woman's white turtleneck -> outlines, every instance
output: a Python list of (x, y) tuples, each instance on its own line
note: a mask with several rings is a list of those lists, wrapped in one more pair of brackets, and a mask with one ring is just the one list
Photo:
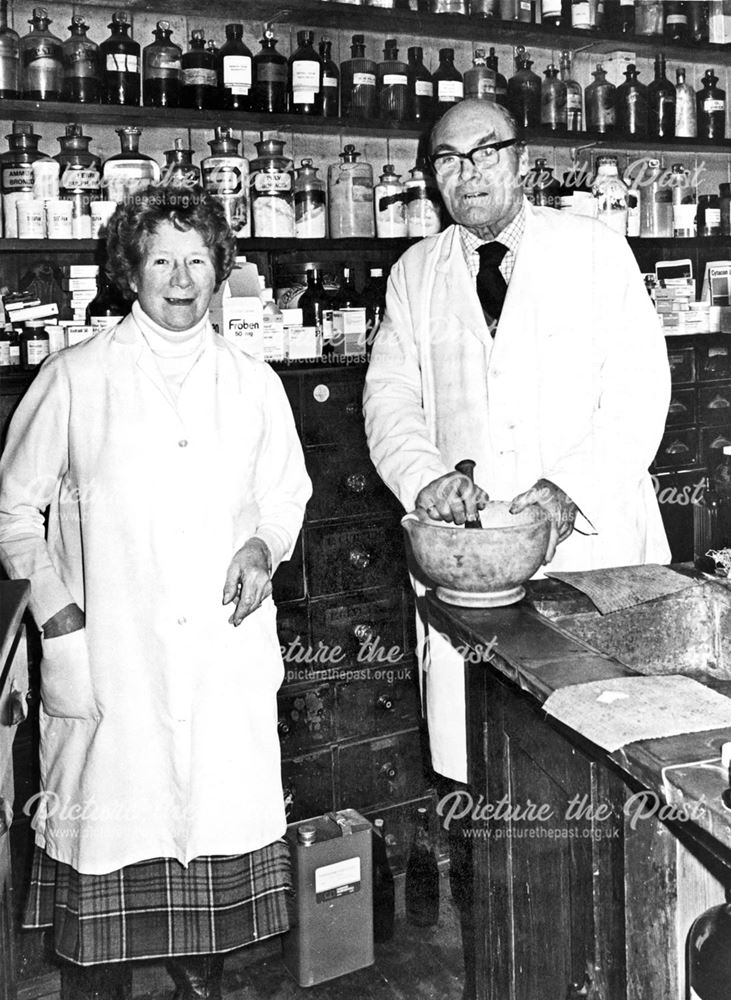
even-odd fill
[(183, 331), (171, 331), (155, 323), (142, 309), (136, 300), (132, 306), (132, 314), (144, 338), (154, 355), (157, 363), (173, 398), (177, 400), (182, 384), (202, 351), (208, 324), (208, 313), (193, 327)]

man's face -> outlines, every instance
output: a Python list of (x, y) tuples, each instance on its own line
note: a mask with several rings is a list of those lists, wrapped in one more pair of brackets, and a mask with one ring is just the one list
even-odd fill
[[(522, 201), (523, 190), (520, 180), (520, 155), (514, 146), (499, 151), (497, 160), (490, 165), (477, 167), (468, 160), (462, 160), (455, 172), (445, 177), (437, 176), (437, 182), (446, 206), (455, 221), (483, 235), (485, 227), (495, 235), (517, 214)], [(489, 102), (469, 100), (460, 103), (436, 125), (432, 137), (431, 152), (450, 151), (465, 153), (480, 145), (512, 138), (512, 133), (508, 125)]]

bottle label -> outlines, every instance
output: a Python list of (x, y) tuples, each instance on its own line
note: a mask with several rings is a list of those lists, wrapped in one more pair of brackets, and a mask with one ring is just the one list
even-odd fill
[(352, 201), (357, 202), (372, 203), (373, 197), (373, 190), (372, 181), (366, 177), (352, 177), (351, 184)]
[(591, 27), (590, 12), (590, 3), (586, 0), (573, 0), (571, 11), (572, 26), (575, 28), (585, 29)]
[(494, 99), (495, 95), (495, 87), (494, 80), (489, 77), (480, 77), (475, 81), (471, 81), (472, 87), (466, 90), (466, 97), (474, 97), (478, 99)]
[(566, 106), (568, 111), (581, 111), (582, 107), (582, 101), (581, 94), (567, 88)]
[(367, 86), (376, 87), (376, 77), (374, 73), (360, 72), (353, 73), (353, 87), (358, 86), (363, 87)]
[(246, 161), (238, 158), (210, 157), (201, 163), (203, 183), (206, 190), (219, 194), (236, 195), (240, 194), (243, 189), (244, 179), (247, 174), (246, 169)]
[(415, 96), (432, 98), (434, 91), (433, 84), (431, 81), (421, 80), (415, 80)]
[(705, 208), (705, 226), (708, 228), (713, 228), (720, 227), (720, 208)]
[(62, 190), (69, 191), (87, 190), (90, 191), (98, 191), (101, 185), (101, 176), (99, 170), (93, 167), (86, 167), (78, 165), (69, 164), (63, 170), (60, 177), (60, 186)]
[(24, 50), (24, 62), (26, 66), (40, 60), (52, 64), (56, 63), (60, 65), (62, 61), (62, 49), (60, 45), (53, 44), (45, 42), (40, 42), (33, 46)]
[(26, 340), (26, 355), (28, 365), (39, 365), (49, 354), (49, 342), (47, 338), (44, 340)]
[(464, 91), (463, 82), (454, 80), (439, 80), (437, 87), (437, 98), (439, 102), (456, 102), (463, 99)]
[(106, 60), (106, 69), (108, 72), (133, 73), (138, 73), (138, 56), (124, 53), (107, 53)]
[(354, 857), (343, 861), (339, 861), (329, 865), (315, 869), (315, 897), (317, 903), (327, 903), (334, 899), (360, 891), (361, 881), (360, 857)]
[(298, 60), (292, 63), (292, 99), (294, 104), (305, 104), (312, 103), (314, 96), (320, 91), (320, 73), (321, 67), (320, 63), (312, 60)]
[(557, 17), (561, 15), (561, 0), (543, 0), (542, 5), (542, 18), (545, 19), (551, 17)]
[(338, 84), (338, 79), (331, 75), (324, 75), (322, 80), (323, 88), (337, 88)]
[(90, 59), (83, 58), (84, 53), (79, 53), (77, 57), (69, 68), (66, 76), (75, 79), (84, 79), (95, 78), (97, 75), (97, 68), (95, 62)]
[(120, 161), (107, 161), (104, 166), (103, 175), (103, 184), (106, 189), (106, 200), (119, 202), (145, 184), (159, 179), (159, 169), (155, 161), (118, 160)]
[(681, 24), (687, 27), (688, 20), (686, 14), (668, 14), (666, 17), (666, 25)]
[(184, 86), (200, 86), (217, 87), (217, 75), (215, 69), (210, 69), (203, 67), (183, 68), (182, 77), (182, 82)]
[(389, 74), (384, 74), (383, 81), (383, 86), (407, 86), (408, 82), (407, 76), (402, 74)]
[(145, 73), (146, 77), (151, 79), (162, 78), (168, 78), (174, 75), (179, 75), (182, 67), (181, 61), (181, 57), (173, 52), (165, 50), (154, 51), (146, 56), (145, 63)]
[(714, 98), (706, 98), (703, 102), (703, 109), (704, 113), (725, 112), (725, 101)]
[(254, 189), (258, 192), (286, 192), (292, 190), (292, 177), (290, 173), (286, 172), (281, 172), (273, 171), (271, 172), (257, 172), (254, 176)]
[(284, 64), (269, 62), (262, 62), (257, 64), (257, 70), (256, 74), (258, 82), (273, 83), (286, 83), (287, 75), (286, 65)]
[(6, 367), (10, 366), (10, 345), (9, 341), (0, 341), (0, 367)]
[(3, 168), (2, 173), (2, 188), (3, 192), (8, 192), (20, 190), (32, 190), (33, 186), (33, 173), (31, 164), (23, 164)]
[(248, 95), (252, 81), (252, 57), (237, 55), (235, 56), (225, 56), (223, 60), (223, 86), (234, 94)]
[(62, 83), (62, 66), (60, 61), (48, 58), (39, 58), (26, 66), (25, 73), (25, 89), (29, 91), (40, 91), (46, 93), (50, 91), (59, 91)]

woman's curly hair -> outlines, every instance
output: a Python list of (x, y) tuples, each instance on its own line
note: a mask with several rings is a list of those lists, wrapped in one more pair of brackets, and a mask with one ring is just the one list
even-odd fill
[(149, 185), (136, 191), (117, 207), (107, 224), (106, 245), (106, 269), (111, 281), (127, 299), (134, 300), (135, 294), (130, 285), (130, 279), (135, 280), (144, 256), (146, 239), (153, 234), (161, 223), (169, 222), (181, 231), (195, 230), (201, 235), (206, 246), (211, 249), (216, 278), (216, 291), (229, 275), (235, 263), (236, 251), (236, 238), (228, 223), (222, 203), (199, 185), (176, 186), (163, 183)]

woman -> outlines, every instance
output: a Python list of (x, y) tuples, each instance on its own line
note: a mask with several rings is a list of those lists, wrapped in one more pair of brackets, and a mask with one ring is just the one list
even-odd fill
[[(27, 925), (53, 926), (55, 947), (62, 959), (62, 998), (130, 996), (129, 960), (165, 956), (180, 998), (220, 996), (222, 953), (286, 929), (289, 880), (276, 724), (276, 692), (283, 677), (271, 591), (271, 573), (293, 548), (311, 489), (289, 405), (277, 375), (212, 332), (207, 313), (210, 297), (232, 270), (236, 245), (219, 204), (199, 188), (148, 188), (117, 209), (108, 226), (107, 250), (111, 278), (134, 300), (130, 314), (111, 330), (51, 357), (41, 368), (13, 418), (0, 470), (0, 556), (9, 576), (32, 580), (31, 610), (43, 634), (40, 725), (42, 789), (34, 819), (36, 850)], [(42, 512), (49, 507), (46, 539)]]

